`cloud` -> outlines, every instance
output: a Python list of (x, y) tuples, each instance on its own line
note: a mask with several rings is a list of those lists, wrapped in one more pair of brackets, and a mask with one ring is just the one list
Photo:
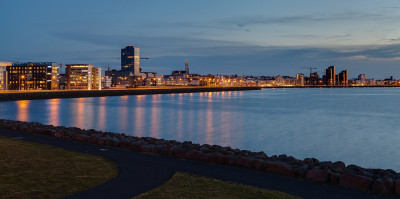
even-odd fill
[(326, 39), (333, 39), (336, 38), (334, 39), (339, 38), (348, 38), (352, 36), (349, 34), (345, 34), (347, 35), (337, 35), (326, 37)]

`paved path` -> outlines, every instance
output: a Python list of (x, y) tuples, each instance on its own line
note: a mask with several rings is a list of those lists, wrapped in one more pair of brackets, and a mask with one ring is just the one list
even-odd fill
[(227, 181), (232, 181), (258, 187), (280, 191), (305, 198), (318, 199), (316, 198), (332, 199), (336, 198), (345, 199), (361, 198), (365, 199), (374, 198), (400, 198), (393, 195), (379, 195), (356, 190), (349, 189), (333, 185), (314, 183), (293, 178), (271, 174), (259, 171), (242, 168), (184, 160), (158, 155), (153, 155), (134, 152), (125, 150), (103, 147), (44, 136), (22, 133), (6, 129), (0, 129), (0, 135), (54, 146), (74, 151), (103, 156), (116, 162), (119, 168), (119, 173), (117, 177), (102, 185), (65, 198), (69, 199), (82, 198), (95, 198), (99, 199), (104, 198), (130, 198), (141, 193), (146, 192), (162, 184), (170, 178), (177, 171), (186, 172), (215, 178)]

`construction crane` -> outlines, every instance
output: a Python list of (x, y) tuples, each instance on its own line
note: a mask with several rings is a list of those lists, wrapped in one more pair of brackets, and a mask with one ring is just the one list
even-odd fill
[(107, 71), (110, 71), (111, 68), (108, 64), (107, 66), (103, 66), (103, 68), (107, 69)]
[(312, 71), (313, 69), (317, 69), (319, 68), (309, 67), (302, 67), (302, 69), (309, 69), (309, 74), (311, 77)]

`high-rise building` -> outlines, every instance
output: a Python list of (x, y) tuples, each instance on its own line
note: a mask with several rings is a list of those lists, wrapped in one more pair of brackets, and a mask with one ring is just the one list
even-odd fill
[(92, 89), (97, 90), (101, 90), (102, 86), (101, 72), (101, 68), (97, 67), (93, 67), (92, 72)]
[(92, 88), (92, 80), (93, 76), (92, 75), (93, 69), (93, 65), (87, 64), (67, 64), (65, 65), (66, 79), (67, 89), (84, 89), (91, 90)]
[(326, 69), (325, 78), (325, 84), (328, 85), (336, 85), (336, 79), (335, 66), (331, 66)]
[(121, 71), (128, 73), (128, 74), (131, 73), (135, 76), (139, 76), (141, 71), (140, 66), (140, 53), (139, 48), (132, 46), (128, 46), (122, 49), (121, 50)]
[(188, 74), (189, 74), (189, 68), (188, 59), (186, 59), (185, 68), (185, 73)]
[(342, 85), (347, 86), (348, 84), (348, 70), (345, 70), (341, 71), (338, 75), (338, 85)]
[(44, 90), (51, 90), (58, 89), (58, 67), (56, 63), (52, 62), (29, 62), (25, 63), (13, 63), (12, 66), (7, 66), (8, 88), (10, 90), (35, 90), (39, 89)]
[(6, 62), (0, 61), (0, 90), (6, 90), (7, 88), (7, 74), (6, 70), (7, 66), (11, 66), (12, 64), (12, 62)]

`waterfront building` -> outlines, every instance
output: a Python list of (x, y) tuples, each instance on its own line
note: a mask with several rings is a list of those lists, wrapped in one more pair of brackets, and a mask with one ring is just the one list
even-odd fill
[(7, 66), (11, 66), (12, 64), (12, 62), (8, 62), (0, 61), (0, 90), (6, 90), (7, 88), (7, 69), (6, 71)]
[(58, 89), (58, 67), (56, 63), (52, 62), (28, 62), (24, 63), (13, 63), (12, 66), (7, 66), (7, 75), (8, 89), (11, 90), (53, 90)]
[[(67, 89), (81, 89), (90, 90), (92, 89), (93, 77), (93, 65), (87, 64), (66, 64), (65, 67), (66, 79)], [(101, 87), (101, 82), (100, 85)]]
[(139, 48), (132, 46), (128, 46), (122, 49), (121, 50), (121, 71), (126, 72), (126, 74), (132, 73), (135, 76), (139, 76), (141, 72), (140, 65), (140, 52)]
[(320, 85), (320, 78), (317, 72), (313, 72), (315, 73), (311, 73), (310, 76), (309, 78), (308, 76), (308, 81), (307, 81), (309, 85)]
[(108, 76), (102, 76), (101, 79), (101, 84), (103, 88), (110, 88), (112, 84), (112, 77)]
[(336, 77), (335, 66), (331, 66), (327, 68), (325, 74), (325, 84), (328, 85), (336, 85)]
[(341, 85), (348, 86), (348, 70), (345, 70), (341, 71), (338, 75), (338, 85)]
[(300, 86), (304, 86), (304, 81), (305, 77), (304, 74), (300, 73), (298, 74), (296, 74), (296, 78), (298, 81), (298, 85)]
[(97, 90), (101, 90), (102, 88), (102, 82), (101, 77), (102, 79), (101, 72), (101, 68), (97, 67), (93, 67), (92, 72), (92, 89)]

